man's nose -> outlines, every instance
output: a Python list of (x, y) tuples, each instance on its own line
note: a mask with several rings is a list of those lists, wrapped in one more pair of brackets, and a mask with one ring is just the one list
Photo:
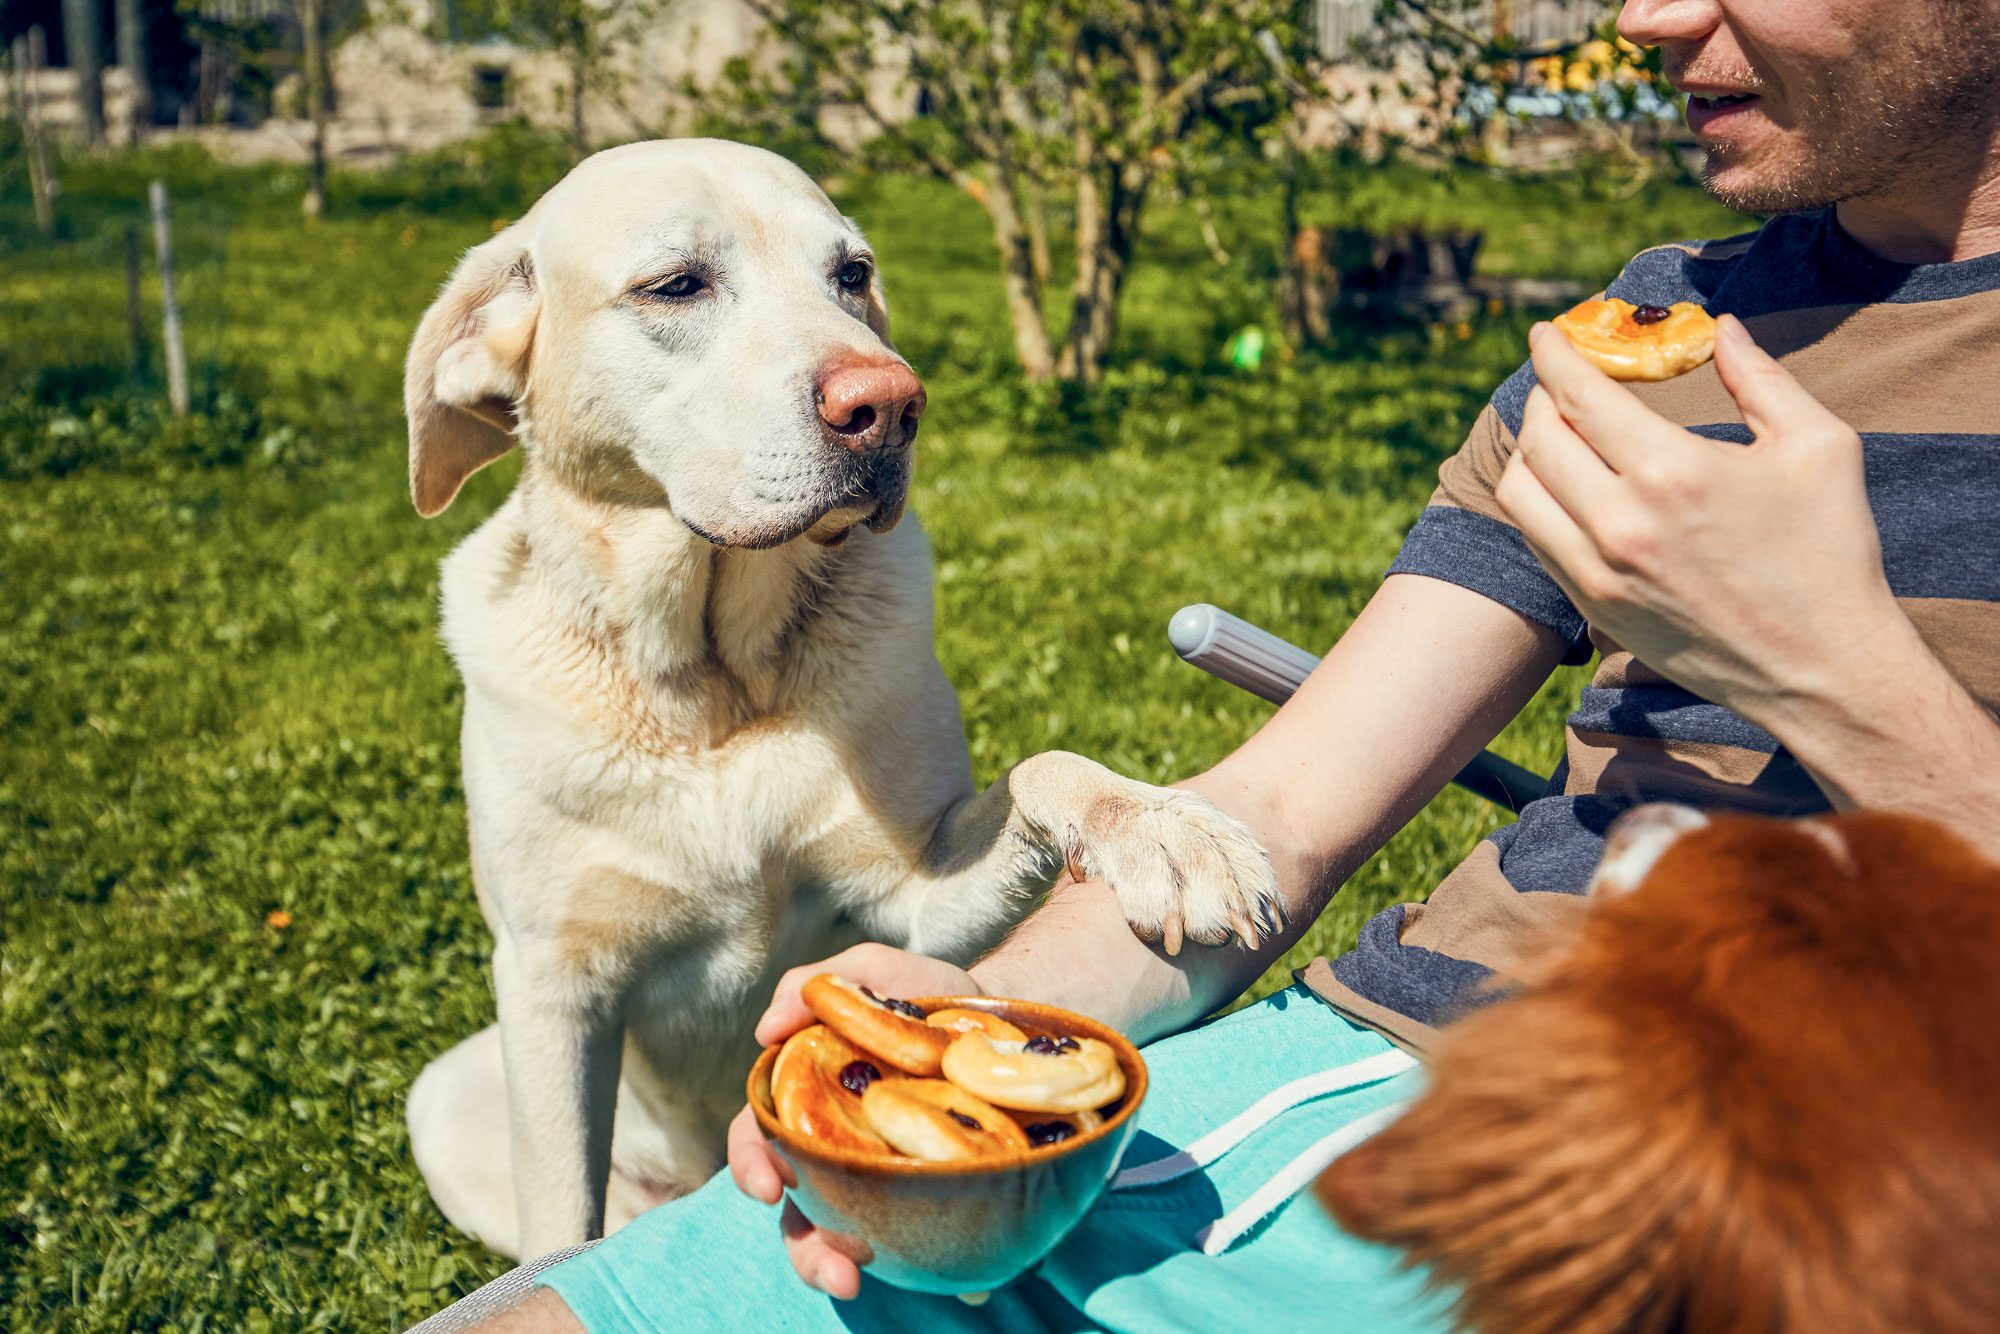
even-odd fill
[(1721, 0), (1625, 0), (1617, 19), (1617, 32), (1626, 40), (1638, 46), (1666, 46), (1697, 41), (1714, 31), (1723, 18)]
[(926, 393), (916, 374), (902, 361), (877, 358), (838, 360), (821, 369), (814, 388), (823, 436), (828, 442), (858, 453), (886, 447), (907, 447), (915, 437), (918, 421), (926, 406)]

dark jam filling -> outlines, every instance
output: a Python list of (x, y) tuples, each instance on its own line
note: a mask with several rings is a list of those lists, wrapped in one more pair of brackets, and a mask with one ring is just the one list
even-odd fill
[(955, 1110), (946, 1109), (946, 1114), (957, 1123), (969, 1129), (979, 1130), (984, 1129), (980, 1122)]
[(846, 1090), (856, 1095), (862, 1094), (870, 1084), (882, 1077), (878, 1068), (870, 1062), (856, 1060), (843, 1067), (839, 1074), (839, 1081)]
[(1043, 1147), (1063, 1141), (1077, 1134), (1075, 1127), (1065, 1122), (1049, 1122), (1029, 1125), (1024, 1129), (1032, 1147)]
[(1024, 1043), (1023, 1051), (1044, 1055), (1057, 1055), (1080, 1050), (1080, 1043), (1072, 1037), (1065, 1036), (1059, 1040), (1045, 1036), (1037, 1036)]
[(928, 1018), (927, 1011), (907, 1001), (880, 997), (868, 987), (864, 986), (859, 988), (863, 995), (872, 1002), (883, 1008), (920, 1021)]
[(1671, 313), (1670, 309), (1654, 305), (1642, 305), (1635, 308), (1632, 317), (1633, 321), (1640, 325), (1651, 325), (1667, 319)]

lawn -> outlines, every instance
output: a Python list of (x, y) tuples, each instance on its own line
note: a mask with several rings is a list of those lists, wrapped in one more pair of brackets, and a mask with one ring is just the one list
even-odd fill
[[(420, 522), (406, 497), (399, 375), (407, 335), (458, 251), (522, 208), (558, 168), (539, 145), (500, 139), (371, 178), (342, 177), (327, 221), (302, 228), (295, 172), (224, 168), (184, 152), (69, 163), (58, 241), (35, 240), (16, 158), (0, 176), (0, 564), (13, 608), (0, 633), (0, 1328), (396, 1328), (506, 1267), (436, 1215), (412, 1166), (401, 1119), (404, 1091), (424, 1062), (492, 1017), (485, 935), (469, 884), (456, 753), (459, 686), (434, 633), (437, 560), (506, 494), (512, 464), (481, 474), (443, 519)], [(1162, 631), (1176, 606), (1213, 599), (1312, 647), (1328, 645), (1360, 607), (1488, 390), (1519, 358), (1529, 314), (1508, 312), (1466, 329), (1356, 332), (1335, 349), (1238, 373), (1219, 354), (1232, 329), (1271, 318), (1275, 199), (1232, 192), (1219, 218), (1231, 265), (1214, 263), (1185, 212), (1158, 209), (1136, 272), (1119, 365), (1099, 396), (1065, 404), (1024, 390), (1010, 372), (998, 281), (980, 214), (962, 197), (920, 179), (845, 180), (840, 197), (880, 247), (900, 342), (931, 390), (915, 505), (935, 543), (940, 656), (960, 691), (979, 781), (1041, 748), (1073, 748), (1139, 777), (1165, 781), (1214, 762), (1270, 711), (1172, 660)], [(1484, 226), (1493, 270), (1605, 280), (1641, 245), (1743, 227), (1684, 187), (1655, 186), (1626, 199), (1580, 176), (1540, 187), (1353, 165), (1311, 204), (1323, 216)], [(122, 233), (156, 172), (174, 186), (198, 415), (175, 426), (126, 374)], [(1356, 874), (1296, 953), (1338, 950), (1382, 904), (1423, 894), (1501, 815), (1453, 790)], [(1554, 680), (1499, 744), (1508, 755), (1547, 771), (1577, 677)]]

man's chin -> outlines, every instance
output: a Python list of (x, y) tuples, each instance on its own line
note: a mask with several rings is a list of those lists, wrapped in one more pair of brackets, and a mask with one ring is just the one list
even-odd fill
[(1852, 194), (1842, 188), (1841, 173), (1822, 150), (1775, 126), (1766, 124), (1738, 136), (1706, 142), (1701, 181), (1706, 191), (1725, 206), (1746, 213), (1768, 215), (1816, 210)]
[(1725, 148), (1711, 151), (1703, 166), (1702, 183), (1707, 193), (1727, 207), (1740, 212), (1763, 215), (1797, 212), (1818, 208), (1828, 201), (1817, 198), (1799, 172), (1754, 161), (1742, 161), (1744, 155)]

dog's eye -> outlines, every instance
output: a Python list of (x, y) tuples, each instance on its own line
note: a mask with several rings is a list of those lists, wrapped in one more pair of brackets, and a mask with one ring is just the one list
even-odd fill
[(837, 283), (845, 292), (858, 293), (867, 289), (872, 271), (868, 264), (859, 260), (849, 260), (837, 269), (834, 276)]
[(673, 299), (687, 298), (699, 293), (705, 286), (701, 278), (692, 273), (682, 272), (644, 289), (648, 295)]

